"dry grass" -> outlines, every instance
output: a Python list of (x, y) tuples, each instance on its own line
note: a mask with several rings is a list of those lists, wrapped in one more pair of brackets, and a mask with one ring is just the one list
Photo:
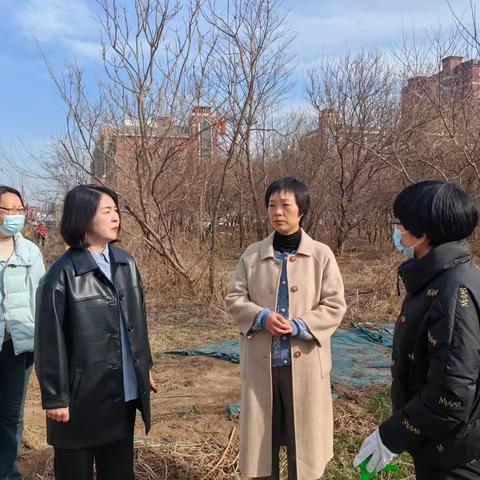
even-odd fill
[(149, 308), (149, 322), (150, 340), (152, 351), (156, 353), (158, 359), (162, 352), (174, 349), (186, 349), (206, 343), (238, 336), (238, 330), (229, 316), (221, 309), (215, 305), (209, 305), (202, 302), (181, 298), (172, 304)]
[[(238, 470), (238, 438), (235, 427), (231, 433), (229, 442), (225, 445), (220, 444), (214, 437), (201, 437), (192, 431), (193, 438), (191, 442), (173, 442), (150, 440), (144, 439), (135, 441), (135, 476), (137, 480), (226, 480), (241, 479)], [(53, 469), (53, 459), (50, 455), (45, 463), (43, 472), (32, 475), (32, 480), (54, 480)]]
[(346, 299), (348, 306), (348, 310), (343, 322), (349, 324), (358, 323), (374, 323), (393, 322), (396, 318), (400, 309), (401, 299), (397, 290), (397, 268), (402, 259), (396, 254), (371, 251), (363, 251), (362, 253), (356, 252), (348, 252), (337, 259), (344, 279)]
[[(238, 428), (233, 427), (228, 440), (223, 443), (214, 437), (203, 435), (191, 430), (191, 441), (170, 441), (154, 439), (138, 438), (135, 442), (135, 471), (137, 480), (239, 480), (243, 478), (238, 471)], [(352, 467), (353, 458), (358, 451), (362, 441), (388, 413), (387, 389), (375, 389), (371, 391), (343, 391), (341, 399), (335, 402), (335, 425), (334, 458), (329, 464), (324, 476), (324, 480), (358, 480), (359, 472)], [(402, 455), (393, 462), (401, 468), (397, 473), (383, 475), (382, 479), (414, 480), (414, 476), (411, 461), (408, 455)], [(43, 462), (37, 462), (39, 470), (31, 476), (31, 480), (54, 480), (52, 456), (48, 455)], [(282, 478), (287, 479), (286, 472), (287, 468), (285, 452), (281, 454)]]
[[(329, 463), (323, 480), (358, 480), (360, 472), (352, 467), (354, 457), (358, 452), (363, 440), (367, 436), (383, 421), (390, 415), (390, 405), (388, 388), (377, 388), (354, 389), (343, 389), (340, 399), (334, 402), (335, 435), (334, 442), (334, 459)], [(405, 454), (395, 459), (394, 463), (399, 466), (399, 471), (395, 473), (383, 474), (381, 479), (397, 479), (410, 480), (414, 479), (413, 467), (410, 456)]]

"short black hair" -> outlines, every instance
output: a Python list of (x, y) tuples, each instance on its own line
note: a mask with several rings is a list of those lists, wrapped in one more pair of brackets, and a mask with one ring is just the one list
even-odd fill
[(417, 237), (426, 236), (433, 247), (449, 242), (463, 240), (470, 236), (478, 223), (478, 208), (473, 198), (454, 183), (430, 180), (416, 183), (409, 186), (399, 193), (394, 202), (393, 212), (405, 229)]
[(14, 194), (19, 197), (23, 207), (25, 207), (25, 204), (21, 194), (18, 190), (12, 187), (7, 186), (3, 185), (0, 185), (0, 198), (3, 194), (7, 193), (11, 193)]
[(275, 193), (283, 191), (293, 193), (298, 207), (299, 207), (299, 212), (303, 219), (308, 212), (310, 207), (310, 195), (307, 186), (301, 181), (294, 177), (283, 177), (272, 182), (266, 190), (264, 200), (266, 209), (268, 207), (271, 196)]
[(86, 185), (79, 185), (68, 192), (65, 198), (60, 228), (60, 232), (65, 242), (72, 248), (84, 249), (88, 247), (86, 240), (86, 235), (91, 226), (94, 217), (100, 202), (101, 194), (109, 195), (113, 200), (119, 212), (118, 195), (112, 190), (103, 186), (91, 184)]

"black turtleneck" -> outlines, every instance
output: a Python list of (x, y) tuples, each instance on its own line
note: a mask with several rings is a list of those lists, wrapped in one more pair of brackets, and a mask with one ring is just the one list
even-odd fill
[(279, 251), (283, 253), (290, 253), (297, 250), (299, 246), (301, 238), (301, 228), (298, 231), (292, 234), (288, 235), (282, 235), (276, 231), (274, 235), (273, 243), (273, 247), (275, 251)]

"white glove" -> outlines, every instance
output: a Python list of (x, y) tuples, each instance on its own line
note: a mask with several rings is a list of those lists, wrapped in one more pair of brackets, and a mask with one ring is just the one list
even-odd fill
[(370, 460), (366, 466), (367, 471), (371, 473), (374, 471), (379, 472), (397, 455), (389, 450), (383, 443), (380, 436), (378, 427), (370, 436), (365, 439), (359, 452), (354, 460), (354, 467), (357, 467), (363, 463), (367, 458), (371, 456)]

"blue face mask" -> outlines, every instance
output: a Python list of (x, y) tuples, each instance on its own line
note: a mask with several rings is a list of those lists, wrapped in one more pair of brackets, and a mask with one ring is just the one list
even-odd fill
[(23, 230), (25, 223), (25, 215), (5, 215), (3, 218), (3, 225), (0, 225), (0, 233), (6, 236), (13, 236), (19, 233)]
[(414, 256), (414, 248), (416, 245), (409, 247), (405, 247), (401, 242), (402, 238), (402, 234), (396, 225), (394, 225), (393, 230), (393, 242), (397, 250), (408, 258), (413, 260)]

